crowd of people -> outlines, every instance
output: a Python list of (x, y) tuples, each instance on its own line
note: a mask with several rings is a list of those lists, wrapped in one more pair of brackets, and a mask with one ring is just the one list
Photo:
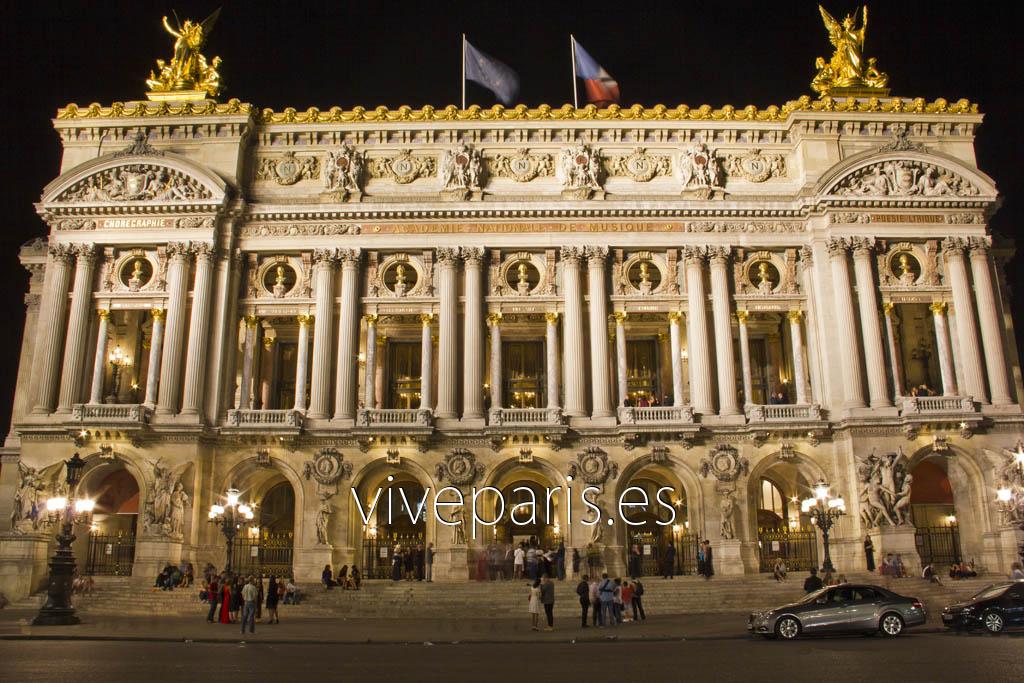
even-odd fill
[(200, 599), (209, 604), (207, 623), (240, 624), (242, 634), (248, 626), (250, 633), (255, 633), (255, 622), (262, 622), (265, 615), (267, 624), (279, 624), (278, 604), (298, 604), (299, 592), (292, 578), (285, 580), (273, 575), (269, 577), (269, 582), (264, 585), (264, 576), (244, 575), (224, 571), (219, 573), (210, 565), (206, 565), (203, 588), (200, 592)]
[[(607, 573), (602, 573), (601, 578), (591, 580), (588, 575), (582, 575), (576, 589), (581, 611), (581, 627), (612, 627), (625, 623), (646, 621), (646, 615), (643, 605), (644, 585), (638, 578), (632, 577), (627, 580), (620, 577), (610, 578)], [(537, 631), (541, 629), (541, 614), (546, 618), (545, 631), (552, 631), (554, 627), (554, 615), (555, 593), (552, 577), (546, 574), (533, 579), (529, 584), (527, 598), (532, 630)], [(588, 623), (588, 614), (592, 623)]]
[(192, 562), (182, 561), (177, 566), (168, 561), (156, 578), (154, 584), (154, 589), (168, 590), (191, 587), (194, 582), (194, 572)]
[(324, 566), (321, 578), (321, 582), (327, 590), (340, 586), (343, 590), (360, 590), (362, 582), (362, 576), (357, 566), (353, 565), (350, 569), (348, 565), (343, 565), (338, 571), (336, 576), (334, 575), (330, 564)]

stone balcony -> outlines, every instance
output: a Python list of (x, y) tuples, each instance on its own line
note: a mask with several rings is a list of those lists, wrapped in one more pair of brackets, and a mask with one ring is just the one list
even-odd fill
[(149, 424), (152, 414), (152, 408), (141, 404), (74, 404), (70, 421), (75, 427), (90, 428), (114, 428), (122, 430), (136, 430), (144, 428)]
[(902, 398), (900, 405), (900, 413), (904, 416), (916, 415), (929, 416), (938, 416), (954, 414), (958, 415), (977, 412), (972, 396), (913, 396)]
[(819, 421), (823, 420), (820, 405), (816, 404), (753, 404), (745, 407), (746, 418), (749, 423), (775, 423)]
[(959, 430), (961, 437), (968, 438), (981, 425), (983, 418), (972, 396), (911, 396), (897, 398), (901, 419), (908, 437), (914, 437), (922, 428)]
[(380, 438), (407, 439), (417, 444), (419, 450), (424, 451), (434, 430), (434, 415), (432, 410), (416, 408), (408, 409), (367, 409), (363, 408), (358, 410), (353, 431), (362, 452), (366, 452), (371, 444)]
[(490, 426), (497, 427), (504, 427), (560, 426), (564, 424), (564, 418), (560, 408), (491, 408), (488, 420)]
[(297, 433), (301, 431), (304, 421), (304, 414), (300, 411), (289, 409), (233, 409), (228, 411), (224, 426), (224, 431), (235, 432), (244, 432)]
[(668, 426), (694, 423), (694, 413), (691, 406), (650, 406), (646, 407), (619, 407), (618, 412), (618, 418), (621, 425), (640, 426)]

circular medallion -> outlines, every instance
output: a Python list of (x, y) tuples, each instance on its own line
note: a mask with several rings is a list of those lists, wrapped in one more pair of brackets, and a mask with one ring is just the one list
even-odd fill
[(141, 256), (136, 258), (130, 258), (123, 263), (120, 270), (119, 278), (123, 286), (127, 287), (130, 291), (137, 291), (148, 284), (152, 278), (153, 274), (153, 267), (149, 260)]
[(262, 283), (266, 291), (277, 297), (282, 297), (293, 289), (297, 281), (297, 276), (296, 272), (292, 266), (285, 262), (279, 262), (267, 269), (264, 274)]

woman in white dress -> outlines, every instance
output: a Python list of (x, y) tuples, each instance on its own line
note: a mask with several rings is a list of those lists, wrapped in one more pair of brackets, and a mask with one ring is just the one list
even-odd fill
[(529, 589), (528, 600), (528, 609), (531, 616), (531, 629), (535, 631), (539, 631), (539, 620), (542, 612), (541, 597), (540, 579), (535, 579), (532, 585)]

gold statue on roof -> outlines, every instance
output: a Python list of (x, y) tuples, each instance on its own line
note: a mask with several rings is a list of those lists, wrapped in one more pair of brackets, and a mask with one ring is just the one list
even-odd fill
[(854, 95), (863, 94), (869, 95), (888, 94), (885, 88), (888, 82), (888, 75), (877, 70), (875, 57), (865, 60), (863, 54), (868, 14), (867, 5), (863, 7), (861, 26), (857, 28), (857, 13), (848, 15), (840, 22), (833, 18), (820, 4), (819, 9), (831, 43), (835, 49), (830, 61), (826, 62), (824, 58), (819, 57), (816, 62), (817, 74), (811, 84), (812, 89), (823, 96), (834, 94)]
[(217, 68), (221, 62), (220, 57), (214, 57), (209, 63), (201, 51), (220, 13), (219, 8), (201, 22), (194, 22), (187, 19), (182, 23), (175, 17), (178, 27), (177, 31), (169, 24), (167, 15), (163, 17), (163, 25), (167, 32), (175, 38), (174, 52), (169, 64), (161, 59), (156, 60), (159, 73), (152, 72), (146, 82), (150, 89), (149, 98), (156, 100), (185, 100), (213, 98), (220, 92), (222, 86)]

